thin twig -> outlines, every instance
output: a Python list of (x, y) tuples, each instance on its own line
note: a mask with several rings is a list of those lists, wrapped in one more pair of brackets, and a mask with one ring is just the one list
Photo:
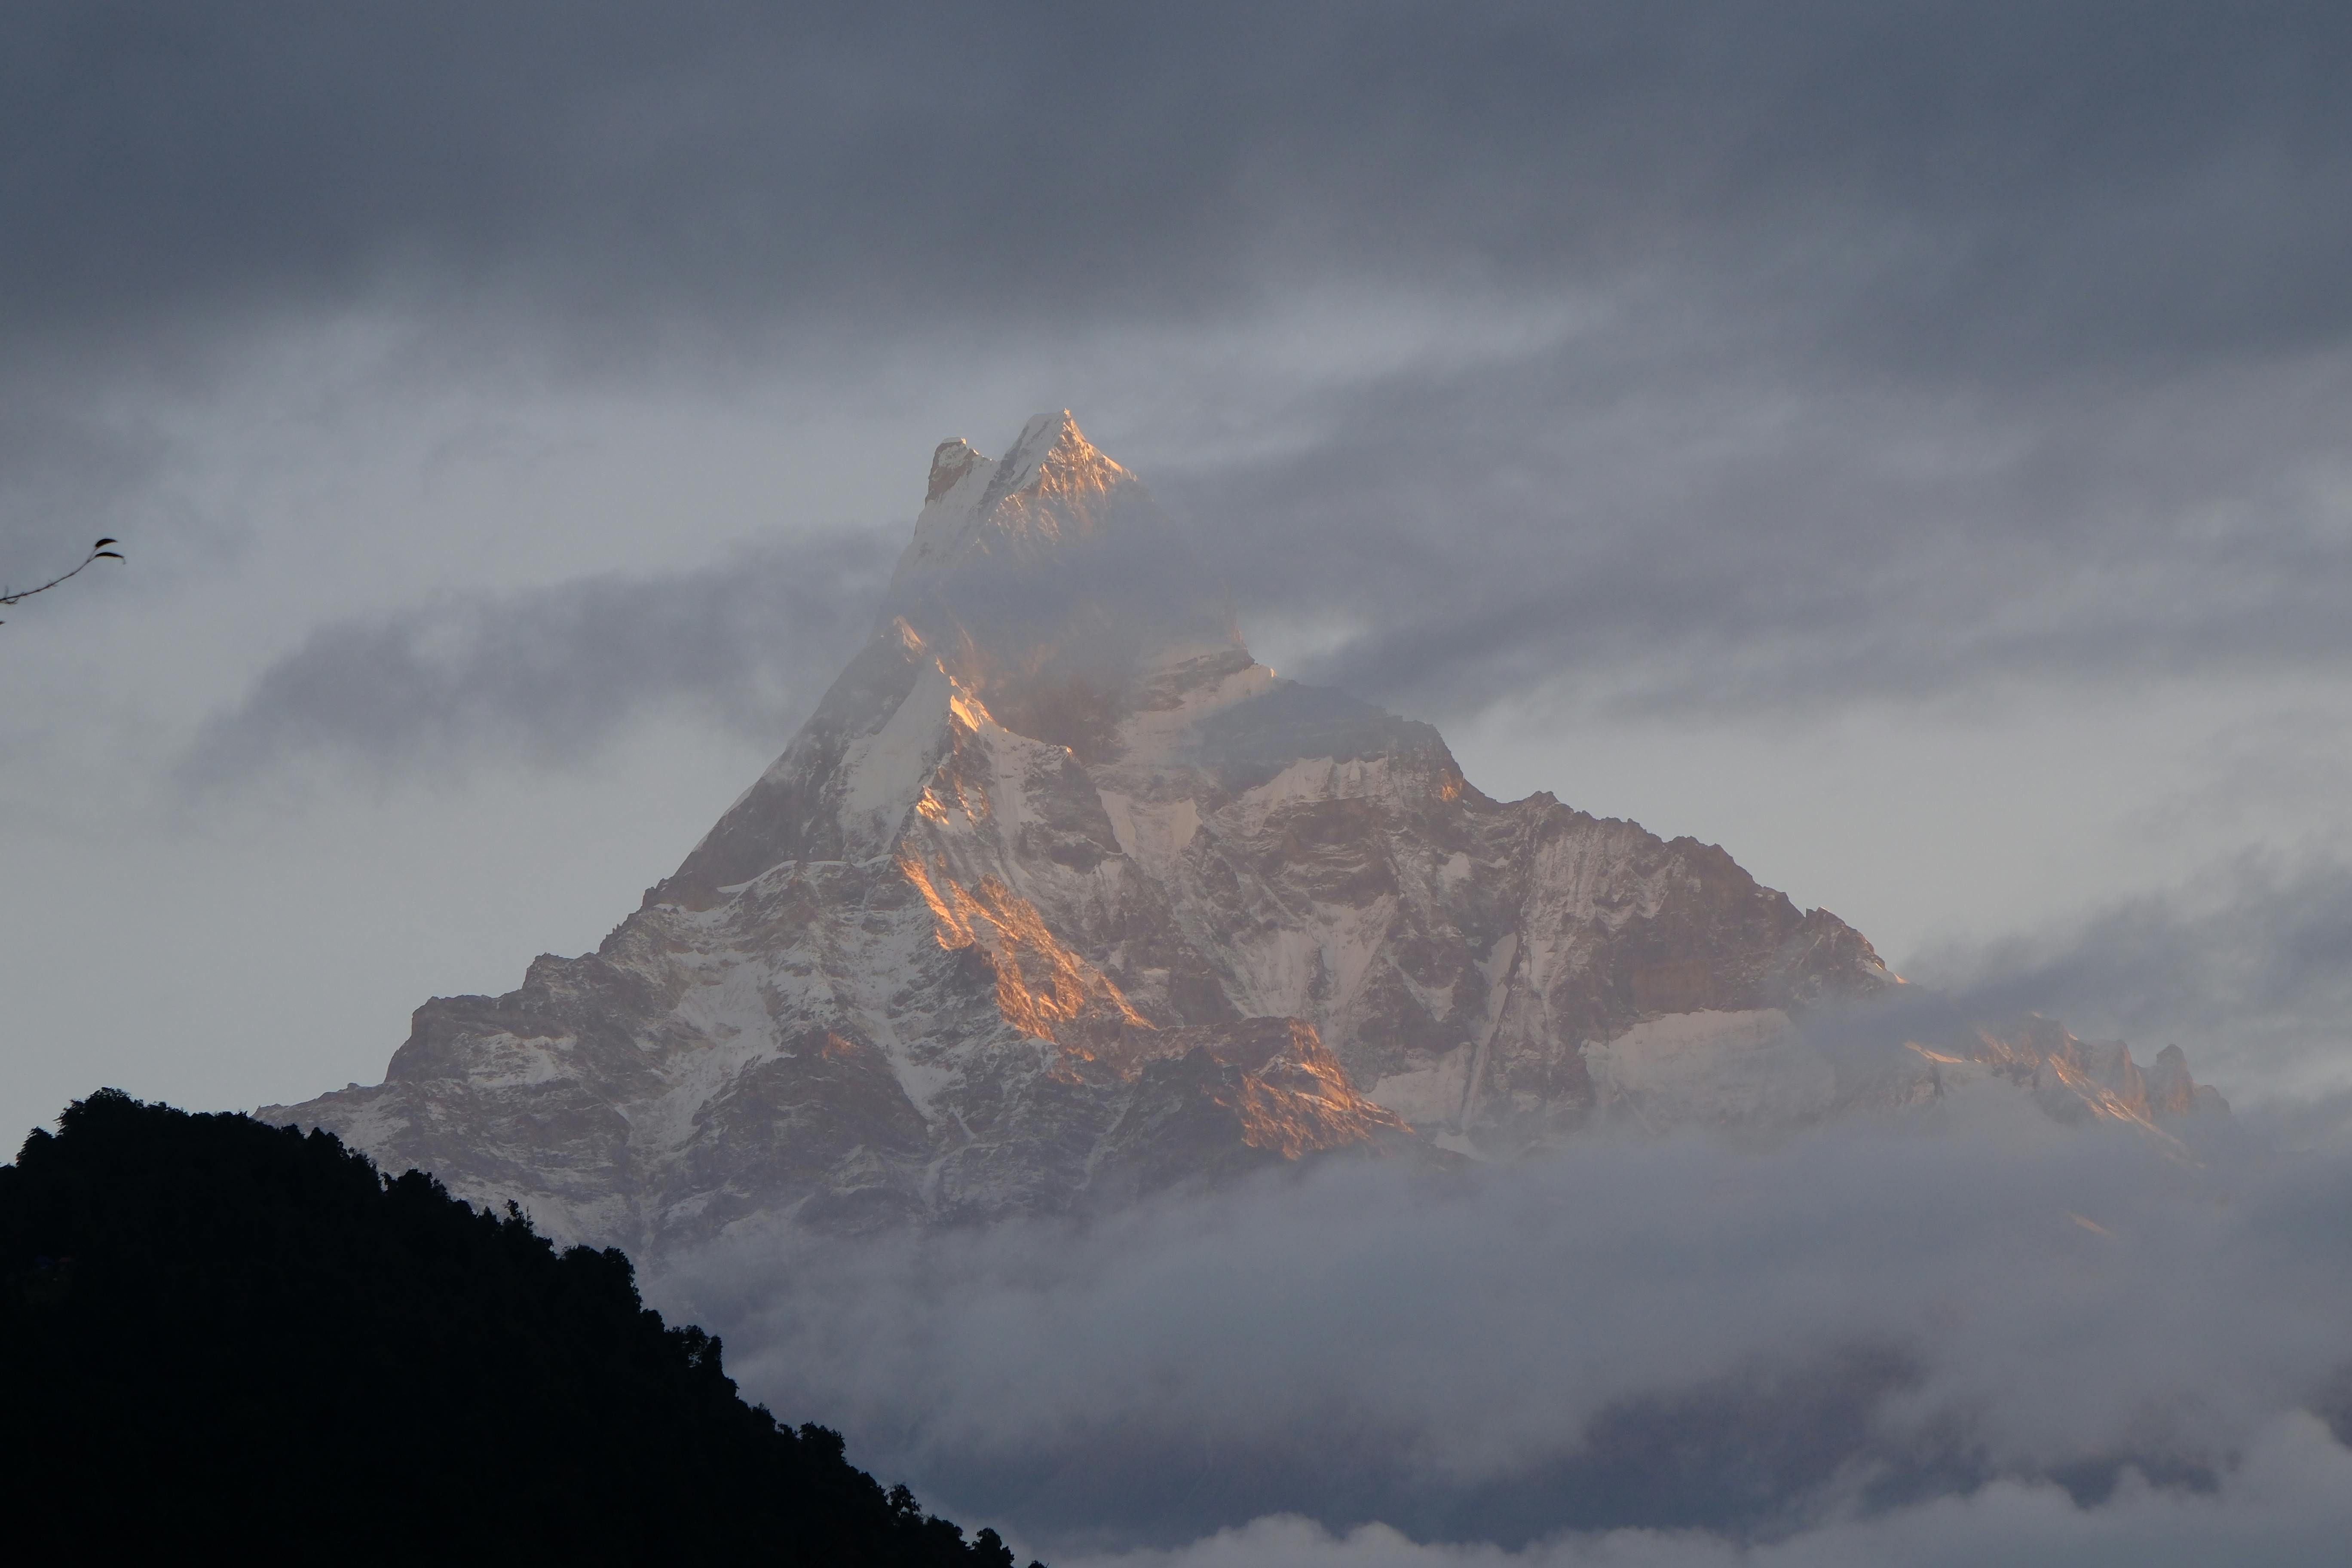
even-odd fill
[(36, 587), (14, 593), (0, 592), (0, 605), (10, 605), (55, 587), (70, 579), (96, 561), (101, 559), (124, 560), (122, 555), (108, 547), (119, 542), (110, 538), (102, 538), (97, 541), (85, 559), (71, 570)]

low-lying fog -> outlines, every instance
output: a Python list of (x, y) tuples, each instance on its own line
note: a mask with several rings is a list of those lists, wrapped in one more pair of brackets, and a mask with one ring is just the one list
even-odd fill
[(744, 1392), (792, 1418), (840, 1426), (858, 1459), (957, 1519), (992, 1522), (1056, 1563), (1716, 1563), (1974, 1562), (2034, 1552), (2077, 1562), (2324, 1558), (2352, 1524), (2352, 1103), (2242, 1113), (2173, 1142), (2140, 1129), (2061, 1127), (2003, 1083), (1959, 1091), (1922, 1116), (1829, 1126), (1769, 1143), (1696, 1135), (1660, 1140), (1593, 1136), (1543, 1160), (1438, 1178), (1363, 1160), (1097, 1219), (843, 1244), (750, 1238), (680, 1261), (651, 1283), (658, 1303), (720, 1331)]

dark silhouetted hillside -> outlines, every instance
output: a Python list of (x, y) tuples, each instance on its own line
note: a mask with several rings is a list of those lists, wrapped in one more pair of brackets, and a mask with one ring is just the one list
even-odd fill
[(90, 1558), (210, 1547), (309, 1560), (720, 1561), (1010, 1567), (1012, 1557), (990, 1531), (974, 1542), (846, 1462), (838, 1435), (813, 1426), (792, 1431), (739, 1398), (714, 1341), (694, 1327), (672, 1329), (639, 1301), (629, 1260), (617, 1250), (558, 1252), (520, 1216), (478, 1214), (417, 1172), (391, 1180), (330, 1135), (273, 1128), (238, 1115), (192, 1115), (107, 1089), (67, 1110), (57, 1136), (36, 1131), (0, 1177), (0, 1375), (9, 1435), (7, 1533), (17, 1546), (69, 1545)]

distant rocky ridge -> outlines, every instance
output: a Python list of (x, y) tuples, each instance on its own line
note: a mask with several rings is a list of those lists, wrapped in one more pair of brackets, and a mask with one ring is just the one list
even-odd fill
[(1931, 1062), (1978, 1067), (2028, 1089), (2043, 1108), (2061, 1121), (2075, 1122), (2106, 1120), (2154, 1126), (2189, 1117), (2227, 1113), (2228, 1104), (2214, 1089), (2195, 1083), (2179, 1046), (2166, 1046), (2145, 1072), (2135, 1062), (2125, 1041), (2082, 1041), (2053, 1021), (2034, 1016), (2003, 1029), (1981, 1026), (1957, 1042), (1954, 1057), (1916, 1041), (1909, 1047)]
[(876, 628), (787, 750), (593, 954), (540, 958), (514, 993), (428, 1001), (383, 1081), (260, 1114), (331, 1129), (391, 1169), (427, 1168), (460, 1194), (521, 1202), (549, 1232), (658, 1252), (752, 1224), (849, 1230), (1067, 1211), (1311, 1157), (1508, 1158), (1566, 1138), (1590, 1121), (1780, 1123), (1933, 1100), (1956, 1071), (2006, 1076), (2064, 1115), (2154, 1122), (2219, 1104), (2170, 1049), (2143, 1076), (2119, 1043), (2088, 1046), (2048, 1024), (1876, 1052), (1860, 1064), (1816, 1048), (1801, 1024), (1822, 1006), (1886, 998), (1900, 985), (1859, 932), (1758, 884), (1720, 848), (1571, 810), (1545, 793), (1502, 804), (1471, 787), (1434, 730), (1265, 668), (1185, 568), (1181, 535), (1132, 475), (1088, 444), (1066, 411), (1033, 418), (1001, 461), (948, 441)]

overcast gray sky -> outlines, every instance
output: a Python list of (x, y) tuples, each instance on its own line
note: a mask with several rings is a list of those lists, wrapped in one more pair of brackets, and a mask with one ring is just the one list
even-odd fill
[(593, 946), (761, 766), (848, 650), (918, 506), (931, 444), (959, 433), (995, 450), (1035, 407), (1065, 405), (1199, 531), (1269, 661), (1437, 722), (1489, 794), (1532, 791), (1723, 844), (1767, 881), (1855, 922), (1898, 964), (2189, 1054), (2240, 1100), (2343, 1086), (2352, 869), (2352, 14), (2339, 5), (1875, 4), (1244, 6), (177, 5), (81, 2), (0, 15), (0, 572), (21, 586), (114, 533), (131, 563), (17, 607), (0, 627), (0, 980), (8, 994), (0, 1117), (21, 1128), (104, 1081), (200, 1107), (297, 1100), (380, 1070), (425, 995), (509, 988), (532, 953)]

